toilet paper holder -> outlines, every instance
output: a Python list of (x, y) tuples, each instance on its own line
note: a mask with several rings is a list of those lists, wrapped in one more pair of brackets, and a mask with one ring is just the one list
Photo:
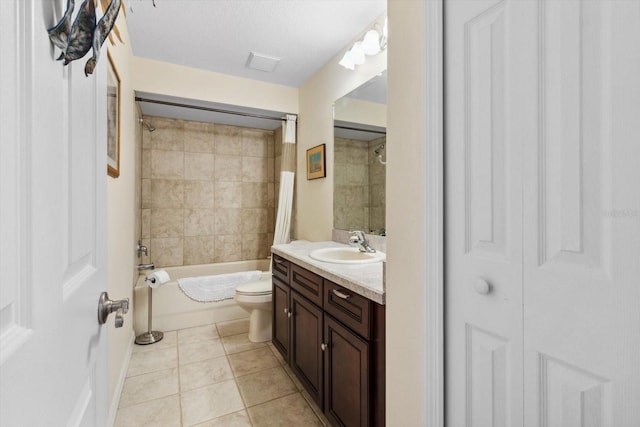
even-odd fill
[(146, 345), (153, 344), (163, 339), (163, 332), (152, 330), (152, 313), (153, 289), (165, 283), (169, 280), (168, 274), (161, 270), (151, 274), (145, 278), (145, 282), (149, 282), (148, 293), (148, 316), (147, 331), (137, 336), (134, 342), (139, 345)]

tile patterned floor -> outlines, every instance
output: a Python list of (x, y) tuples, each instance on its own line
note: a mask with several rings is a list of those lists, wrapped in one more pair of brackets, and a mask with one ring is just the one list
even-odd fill
[(116, 427), (184, 427), (191, 426), (206, 427), (223, 426), (234, 427), (255, 426), (322, 426), (328, 423), (271, 343), (252, 343), (247, 338), (248, 320), (240, 320), (174, 331), (165, 332), (164, 339), (156, 344), (145, 346), (135, 345), (123, 389), (115, 424)]

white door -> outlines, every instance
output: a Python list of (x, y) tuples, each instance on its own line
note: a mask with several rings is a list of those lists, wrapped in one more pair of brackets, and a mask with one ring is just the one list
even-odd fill
[[(449, 426), (591, 426), (634, 427), (640, 425), (640, 260), (640, 56), (640, 1), (523, 0), (463, 1), (445, 1), (445, 116), (446, 222), (445, 239), (446, 379), (446, 419)], [(487, 280), (488, 290), (476, 277)]]
[(519, 0), (517, 7), (506, 1), (484, 0), (445, 1), (445, 172), (445, 231), (446, 419), (449, 426), (517, 426), (522, 418), (522, 186), (521, 164), (523, 139), (521, 124), (527, 120), (517, 108), (523, 91), (523, 64), (518, 59), (520, 50), (533, 36), (525, 32), (530, 17), (526, 14), (532, 3)]
[(1, 90), (0, 105), (0, 204), (0, 426), (99, 426), (107, 424), (107, 330), (97, 323), (97, 306), (100, 293), (106, 289), (106, 82), (105, 53), (93, 76), (85, 77), (82, 60), (65, 67), (54, 59), (60, 53), (53, 49), (46, 31), (61, 15), (67, 0), (1, 0), (0, 5), (0, 86)]
[(595, 426), (640, 427), (640, 1), (563, 1), (539, 2), (535, 12), (538, 22), (538, 80), (533, 82), (539, 112), (534, 129), (537, 139), (524, 147), (524, 275), (524, 365), (526, 426)]

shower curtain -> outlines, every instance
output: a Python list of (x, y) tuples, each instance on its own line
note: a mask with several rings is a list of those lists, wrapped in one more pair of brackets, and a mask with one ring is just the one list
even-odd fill
[(278, 208), (277, 212), (273, 244), (289, 243), (292, 212), (295, 170), (295, 161), (296, 125), (297, 115), (286, 115), (286, 122), (283, 122), (283, 141), (281, 167), (280, 187)]

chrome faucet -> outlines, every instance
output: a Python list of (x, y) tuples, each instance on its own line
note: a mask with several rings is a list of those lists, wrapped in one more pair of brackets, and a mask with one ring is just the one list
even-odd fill
[(137, 269), (138, 271), (149, 270), (154, 270), (155, 268), (154, 264), (153, 263), (150, 263), (146, 264), (139, 264), (137, 265)]
[(142, 242), (143, 241), (139, 240), (137, 246), (137, 254), (138, 258), (141, 258), (143, 254), (146, 256), (148, 256), (148, 250), (146, 246), (142, 244)]
[(349, 243), (350, 245), (358, 248), (360, 252), (375, 253), (376, 251), (375, 249), (371, 248), (367, 239), (364, 232), (359, 230), (355, 230), (350, 232)]

